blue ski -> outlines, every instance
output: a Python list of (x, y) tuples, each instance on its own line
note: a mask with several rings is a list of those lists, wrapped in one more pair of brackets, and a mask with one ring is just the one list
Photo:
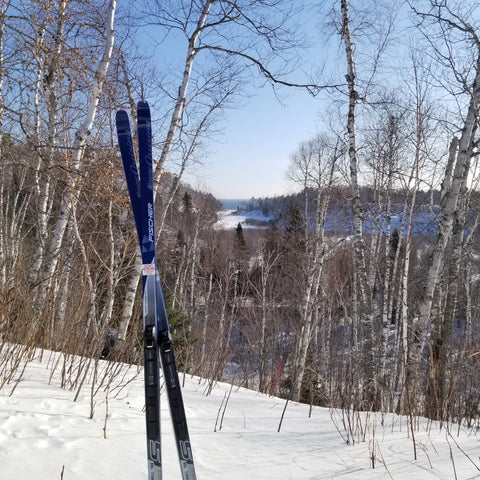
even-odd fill
[[(146, 421), (148, 480), (162, 480), (160, 421), (160, 387), (159, 354), (156, 331), (156, 306), (155, 269), (153, 276), (148, 274), (148, 267), (142, 266), (143, 282), (143, 318), (144, 340), (144, 372)], [(142, 253), (142, 264), (152, 262), (151, 256), (144, 252), (142, 231), (143, 227), (142, 202), (139, 179), (128, 116), (125, 111), (119, 111), (116, 116), (117, 134), (129, 193), (139, 241)]]
[(148, 480), (160, 480), (162, 475), (161, 460), (159, 359), (162, 365), (180, 465), (183, 480), (196, 480), (194, 465), (183, 401), (164, 298), (156, 261), (152, 149), (151, 122), (149, 106), (146, 102), (139, 102), (137, 110), (139, 151), (140, 179), (138, 174), (128, 116), (125, 111), (119, 111), (116, 118), (118, 138), (140, 246), (142, 254), (144, 339), (145, 383), (147, 438)]

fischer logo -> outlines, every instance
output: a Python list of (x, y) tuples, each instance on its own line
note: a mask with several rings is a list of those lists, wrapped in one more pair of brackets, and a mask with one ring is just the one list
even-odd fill
[(152, 203), (148, 203), (147, 209), (148, 217), (148, 237), (151, 242), (154, 242), (154, 212), (153, 205)]

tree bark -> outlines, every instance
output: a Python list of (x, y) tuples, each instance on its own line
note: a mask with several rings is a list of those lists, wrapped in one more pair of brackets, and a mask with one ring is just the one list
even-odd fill
[(117, 0), (109, 0), (105, 24), (105, 42), (102, 57), (96, 69), (90, 100), (87, 107), (87, 113), (84, 121), (75, 134), (68, 182), (63, 195), (60, 211), (48, 252), (48, 258), (42, 273), (42, 284), (36, 300), (36, 311), (39, 312), (52, 284), (52, 278), (57, 266), (58, 258), (69, 217), (77, 202), (76, 193), (77, 176), (80, 169), (85, 147), (94, 122), (98, 104), (103, 91), (103, 87), (113, 51), (114, 37), (114, 22)]
[[(422, 350), (427, 338), (431, 317), (434, 293), (440, 280), (446, 247), (452, 235), (452, 228), (461, 195), (462, 188), (467, 180), (470, 167), (471, 158), (472, 136), (477, 121), (478, 109), (480, 98), (480, 54), (477, 59), (475, 79), (472, 86), (472, 94), (464, 124), (458, 144), (458, 150), (456, 151), (455, 164), (451, 181), (445, 182), (446, 188), (441, 200), (437, 221), (437, 239), (430, 257), (422, 299), (419, 308), (419, 313), (415, 330), (414, 352), (412, 359), (416, 366), (420, 361)], [(451, 145), (450, 155), (453, 155), (457, 141), (455, 138)]]
[(346, 76), (348, 87), (348, 106), (347, 125), (348, 141), (349, 145), (348, 152), (352, 193), (353, 235), (355, 273), (358, 280), (359, 313), (362, 331), (364, 363), (363, 381), (364, 399), (369, 405), (373, 405), (376, 396), (375, 375), (375, 367), (373, 329), (373, 320), (371, 310), (371, 289), (369, 284), (365, 259), (365, 247), (362, 230), (363, 224), (363, 219), (358, 178), (358, 165), (356, 141), (356, 107), (359, 95), (356, 89), (356, 78), (354, 52), (350, 31), (349, 11), (348, 0), (341, 0), (342, 28), (342, 35), (345, 45), (348, 72)]

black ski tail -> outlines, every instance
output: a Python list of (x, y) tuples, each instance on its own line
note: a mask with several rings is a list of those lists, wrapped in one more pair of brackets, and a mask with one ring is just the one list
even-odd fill
[(159, 339), (159, 345), (160, 355), (165, 381), (166, 388), (176, 441), (179, 459), (183, 480), (195, 480), (196, 477), (192, 452), (185, 411), (180, 382), (174, 354), (173, 345), (170, 339)]
[(161, 446), (160, 392), (159, 353), (154, 325), (147, 325), (144, 331), (144, 369), (145, 391), (146, 424), (147, 444), (148, 480), (162, 480)]

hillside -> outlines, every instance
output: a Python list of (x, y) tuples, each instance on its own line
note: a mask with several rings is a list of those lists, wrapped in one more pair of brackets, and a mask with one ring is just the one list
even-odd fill
[[(417, 419), (415, 435), (419, 460), (413, 460), (413, 448), (406, 419), (399, 416), (361, 413), (354, 420), (357, 430), (347, 446), (341, 411), (315, 407), (309, 419), (309, 405), (288, 403), (280, 432), (277, 432), (285, 401), (221, 383), (215, 384), (208, 396), (209, 386), (202, 379), (186, 377), (184, 395), (199, 480), (290, 479), (294, 480), (343, 479), (470, 479), (479, 478), (478, 432), (450, 425), (451, 436), (439, 424)], [(88, 376), (75, 403), (75, 389), (60, 389), (63, 356), (45, 351), (41, 361), (39, 355), (27, 365), (22, 377), (6, 385), (0, 392), (0, 460), (2, 480), (37, 479), (91, 480), (111, 478), (135, 480), (144, 480), (146, 476), (142, 373), (140, 369), (102, 361), (98, 362), (94, 401), (94, 418), (90, 420), (93, 369)], [(162, 411), (164, 415), (163, 444), (164, 479), (180, 480), (166, 403), (162, 403)], [(77, 370), (69, 369), (71, 377), (65, 374), (64, 379), (72, 387)], [(85, 360), (68, 357), (66, 367), (78, 365)], [(50, 380), (51, 371), (56, 364), (56, 369)]]

